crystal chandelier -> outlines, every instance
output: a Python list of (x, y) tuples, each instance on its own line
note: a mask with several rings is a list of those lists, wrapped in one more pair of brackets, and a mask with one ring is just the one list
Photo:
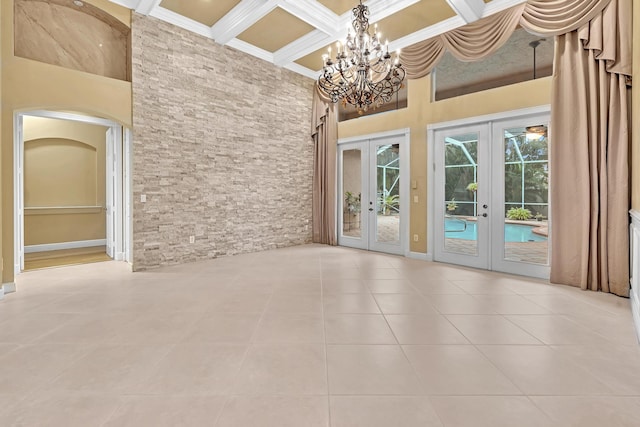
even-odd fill
[(331, 47), (328, 54), (323, 55), (323, 70), (318, 82), (321, 89), (334, 103), (341, 100), (343, 105), (350, 104), (355, 106), (359, 112), (367, 111), (370, 106), (378, 107), (387, 102), (403, 87), (405, 72), (399, 61), (399, 50), (393, 62), (388, 50), (388, 41), (383, 50), (376, 24), (373, 36), (369, 35), (369, 8), (361, 3), (353, 9), (353, 18), (352, 25), (354, 32), (353, 37), (349, 28), (345, 43), (337, 43), (337, 53), (334, 61), (331, 57)]

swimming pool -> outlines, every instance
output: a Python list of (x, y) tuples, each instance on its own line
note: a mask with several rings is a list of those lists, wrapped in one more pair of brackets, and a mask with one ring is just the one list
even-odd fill
[[(477, 240), (477, 223), (474, 221), (467, 221), (455, 219), (445, 219), (445, 237), (448, 238), (470, 240)], [(545, 236), (537, 235), (532, 232), (533, 226), (517, 224), (505, 223), (505, 242), (539, 242), (548, 240)], [(466, 230), (465, 228), (466, 221)]]

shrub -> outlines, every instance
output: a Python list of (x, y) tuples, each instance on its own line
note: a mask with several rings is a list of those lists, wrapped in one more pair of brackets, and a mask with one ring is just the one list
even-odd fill
[(345, 194), (345, 202), (347, 209), (350, 213), (355, 213), (360, 212), (361, 208), (361, 194), (355, 195), (351, 192), (347, 191)]
[(514, 208), (516, 207), (509, 209), (507, 212), (507, 217), (508, 219), (517, 220), (526, 220), (531, 218), (531, 213), (532, 212), (527, 209), (523, 208)]

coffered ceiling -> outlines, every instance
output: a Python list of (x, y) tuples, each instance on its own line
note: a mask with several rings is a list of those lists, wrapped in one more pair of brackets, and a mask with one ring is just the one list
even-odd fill
[[(352, 17), (352, 9), (359, 0), (109, 0), (114, 3), (130, 8), (141, 14), (152, 16), (265, 60), (315, 79), (319, 74), (322, 53), (326, 52), (328, 46), (344, 38)], [(396, 50), (456, 28), (520, 3), (527, 0), (369, 0), (364, 2), (370, 8), (370, 24), (377, 23), (383, 40), (388, 39), (390, 50)]]

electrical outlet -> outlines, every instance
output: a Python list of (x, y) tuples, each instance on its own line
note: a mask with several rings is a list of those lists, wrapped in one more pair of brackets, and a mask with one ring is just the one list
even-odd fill
[(189, 238), (189, 242), (192, 244), (195, 243), (195, 236), (190, 236)]
[(145, 203), (147, 199), (147, 198), (146, 194), (142, 194), (140, 197), (140, 201), (141, 203)]
[(417, 195), (414, 195), (413, 201), (415, 202), (413, 203), (418, 203), (419, 199)]
[(414, 242), (418, 242), (419, 240), (419, 236), (418, 234), (414, 234), (413, 236), (413, 240)]

